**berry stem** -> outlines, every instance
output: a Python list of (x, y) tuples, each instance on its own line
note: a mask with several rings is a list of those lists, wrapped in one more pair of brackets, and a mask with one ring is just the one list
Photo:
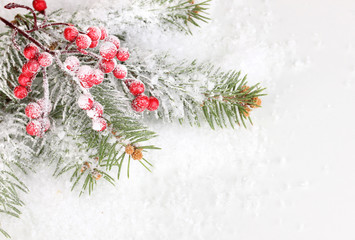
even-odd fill
[(10, 3), (4, 6), (4, 8), (8, 9), (19, 8), (23, 8), (28, 10), (32, 13), (34, 20), (34, 22), (33, 29), (26, 32), (31, 32), (37, 30), (38, 30), (37, 19), (37, 18), (36, 14), (33, 9), (27, 6), (18, 4), (16, 3)]
[(12, 40), (13, 46), (17, 49), (15, 50), (21, 51), (19, 46), (18, 45), (16, 41), (16, 36), (18, 32), (16, 29), (14, 29), (11, 37), (11, 42)]

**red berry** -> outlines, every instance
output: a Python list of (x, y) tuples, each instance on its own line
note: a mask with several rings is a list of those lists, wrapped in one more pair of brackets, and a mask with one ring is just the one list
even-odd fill
[(44, 11), (47, 7), (46, 2), (43, 0), (34, 0), (32, 4), (34, 9), (40, 12)]
[(92, 41), (91, 46), (90, 44), (89, 48), (93, 48), (97, 47), (97, 46), (99, 42), (100, 41)]
[(15, 87), (14, 92), (15, 97), (19, 99), (22, 99), (26, 97), (28, 93), (28, 91), (24, 86), (18, 85), (20, 86)]
[(87, 110), (87, 114), (89, 118), (97, 118), (102, 116), (104, 110), (103, 106), (99, 103), (98, 102), (94, 102), (94, 103), (91, 109), (89, 110)]
[(120, 79), (124, 79), (125, 78), (127, 74), (127, 70), (126, 66), (122, 65), (123, 64), (118, 64), (114, 70), (113, 69), (113, 74), (116, 78)]
[(159, 100), (155, 97), (151, 96), (150, 98), (149, 96), (149, 104), (147, 108), (150, 111), (154, 111), (158, 109), (159, 105)]
[(84, 110), (88, 110), (92, 108), (94, 102), (93, 98), (89, 95), (87, 94), (84, 94), (80, 95), (80, 96), (78, 100), (78, 104), (80, 108)]
[(130, 55), (127, 48), (120, 48), (118, 51), (116, 56), (118, 60), (123, 62), (127, 60), (128, 60), (128, 59)]
[(81, 66), (78, 70), (77, 75), (78, 79), (79, 77), (80, 83), (84, 88), (91, 88), (93, 86), (92, 77), (92, 73), (93, 71), (91, 67), (89, 66), (83, 65), (85, 66)]
[[(45, 102), (46, 102), (44, 98), (40, 99), (36, 102), (38, 103), (41, 108), (43, 112), (47, 111), (47, 113), (51, 112), (52, 108), (52, 105), (50, 101), (47, 102), (47, 104), (49, 105), (45, 106)], [(44, 108), (47, 107), (47, 109)]]
[(42, 109), (40, 105), (39, 104), (35, 102), (32, 102), (30, 103), (26, 106), (25, 111), (26, 116), (32, 119), (36, 119), (40, 117), (42, 113)]
[(25, 87), (30, 86), (31, 86), (32, 82), (32, 78), (31, 77), (27, 77), (26, 75), (22, 73), (22, 75), (21, 73), (18, 79), (18, 81), (20, 85)]
[(64, 38), (69, 41), (72, 42), (76, 39), (79, 33), (79, 32), (76, 27), (72, 26), (68, 26), (70, 27), (65, 28), (64, 33)]
[(112, 35), (108, 36), (105, 40), (105, 42), (109, 42), (113, 43), (116, 47), (118, 50), (120, 47), (120, 40), (115, 36)]
[(104, 73), (99, 69), (94, 69), (92, 72), (91, 81), (92, 79), (93, 84), (98, 85), (102, 83), (104, 79)]
[(101, 33), (101, 35), (100, 40), (104, 40), (107, 36), (108, 35), (107, 31), (105, 27), (100, 27)]
[(26, 64), (27, 70), (30, 72), (34, 73), (38, 72), (38, 71), (40, 67), (39, 62), (37, 60), (33, 59), (29, 60)]
[(114, 59), (108, 60), (102, 59), (99, 64), (99, 69), (104, 73), (109, 73), (113, 71), (117, 64), (116, 60)]
[(89, 27), (87, 30), (86, 35), (88, 35), (91, 39), (93, 41), (98, 41), (101, 37), (101, 30), (97, 27)]
[(107, 125), (107, 123), (105, 119), (101, 118), (94, 118), (92, 122), (93, 123), (93, 127), (92, 125), (93, 130), (98, 131), (102, 131), (106, 129)]
[(38, 47), (35, 45), (31, 43), (29, 44), (25, 47), (23, 52), (24, 56), (28, 59), (32, 59), (35, 58), (39, 51)]
[(125, 79), (124, 82), (128, 89), (129, 89), (129, 88), (131, 84), (132, 83), (137, 80), (133, 79)]
[(147, 96), (144, 95), (140, 95), (138, 96), (132, 101), (132, 105), (131, 105), (134, 111), (138, 112), (142, 112), (147, 108), (149, 104), (149, 100)]
[(65, 67), (71, 71), (75, 71), (79, 68), (80, 64), (80, 62), (78, 58), (74, 56), (70, 56), (65, 60), (64, 65)]
[(44, 52), (40, 54), (38, 58), (38, 62), (40, 66), (44, 67), (48, 67), (48, 66), (52, 65), (53, 61), (53, 59), (52, 55), (46, 52)]
[(50, 125), (50, 121), (49, 118), (40, 118), (37, 120), (41, 123), (41, 127), (45, 128), (43, 129), (44, 131), (45, 132), (49, 130), (51, 123)]
[(76, 44), (79, 49), (85, 49), (89, 48), (90, 44), (91, 46), (92, 41), (90, 37), (84, 34), (79, 34), (77, 38), (76, 39)]
[(32, 136), (41, 136), (42, 126), (41, 122), (38, 120), (33, 120), (31, 121), (27, 124), (26, 129), (27, 133)]
[(116, 56), (117, 52), (117, 48), (116, 47), (113, 43), (109, 42), (105, 42), (105, 43), (101, 45), (100, 50), (100, 55), (105, 59), (112, 59)]
[(145, 91), (145, 87), (143, 83), (141, 81), (135, 80), (137, 81), (132, 82), (129, 87), (130, 92), (135, 96), (136, 96), (143, 93)]

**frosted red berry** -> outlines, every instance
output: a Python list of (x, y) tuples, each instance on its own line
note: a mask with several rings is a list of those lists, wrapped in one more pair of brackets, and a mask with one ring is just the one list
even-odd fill
[(89, 95), (87, 94), (84, 94), (80, 95), (80, 96), (78, 100), (78, 104), (80, 108), (84, 110), (88, 110), (92, 108), (94, 102), (93, 98)]
[(131, 84), (132, 83), (137, 80), (133, 79), (125, 79), (124, 82), (128, 89), (129, 89), (129, 88)]
[(100, 27), (101, 33), (101, 35), (100, 40), (104, 40), (107, 36), (108, 35), (107, 31), (105, 27)]
[(92, 73), (93, 71), (91, 67), (89, 66), (83, 65), (85, 66), (81, 66), (78, 70), (77, 75), (78, 79), (79, 77), (80, 83), (84, 88), (91, 88), (93, 86), (92, 77)]
[(94, 103), (91, 109), (86, 111), (88, 112), (87, 113), (88, 117), (93, 118), (97, 118), (102, 116), (104, 110), (103, 106), (99, 103), (98, 102), (94, 102)]
[(31, 121), (27, 124), (26, 129), (27, 133), (32, 136), (41, 136), (42, 126), (41, 122), (38, 120), (33, 120)]
[(102, 83), (104, 79), (104, 73), (99, 69), (95, 69), (92, 71), (91, 80), (94, 83), (92, 84), (98, 85)]
[(109, 73), (113, 71), (117, 64), (116, 60), (114, 59), (109, 60), (103, 59), (102, 59), (99, 64), (99, 69), (104, 73)]
[(159, 105), (159, 100), (155, 97), (151, 96), (150, 98), (149, 96), (149, 104), (147, 108), (150, 111), (154, 111), (158, 109)]
[(84, 34), (79, 34), (77, 38), (76, 39), (76, 44), (79, 49), (85, 49), (89, 48), (90, 44), (91, 46), (92, 41), (90, 37)]
[(92, 126), (93, 130), (98, 131), (102, 131), (106, 129), (107, 125), (107, 124), (106, 120), (100, 117), (98, 118), (94, 118), (92, 121), (93, 126), (92, 124)]
[(90, 46), (89, 47), (89, 48), (93, 48), (97, 47), (97, 46), (99, 42), (100, 41), (92, 41)]
[(38, 47), (35, 45), (31, 43), (32, 44), (29, 44), (24, 48), (23, 53), (25, 57), (25, 58), (30, 59), (32, 59), (36, 57), (39, 51)]
[(39, 118), (38, 120), (41, 124), (42, 129), (43, 127), (44, 132), (47, 132), (49, 129), (51, 125), (50, 122), (49, 118), (45, 117), (47, 118)]
[(113, 43), (116, 47), (118, 50), (120, 47), (120, 41), (116, 36), (110, 35), (111, 36), (107, 36), (105, 40), (105, 42), (109, 42)]
[(44, 11), (47, 8), (46, 1), (42, 0), (34, 0), (32, 4), (34, 9), (40, 12)]
[(38, 71), (40, 67), (39, 62), (37, 60), (33, 59), (29, 60), (26, 64), (27, 70), (30, 72), (34, 73), (38, 72)]
[(132, 82), (129, 87), (130, 92), (135, 96), (136, 96), (143, 93), (145, 91), (145, 87), (143, 83), (141, 81), (137, 80), (133, 82)]
[(26, 106), (25, 111), (26, 116), (30, 118), (31, 119), (36, 119), (40, 117), (42, 113), (42, 109), (40, 105), (39, 104), (35, 102), (32, 102), (30, 103)]
[(89, 27), (87, 30), (86, 35), (90, 37), (92, 41), (98, 41), (100, 39), (101, 35), (101, 30), (97, 27)]
[(79, 68), (80, 64), (80, 62), (78, 58), (74, 56), (71, 56), (69, 57), (65, 60), (64, 65), (67, 69), (71, 71), (75, 71)]
[(74, 40), (78, 37), (79, 33), (78, 29), (77, 28), (73, 26), (68, 26), (70, 27), (65, 28), (64, 32), (63, 35), (64, 33), (64, 38), (69, 41), (71, 42), (76, 41)]
[(147, 108), (149, 104), (149, 100), (147, 96), (143, 95), (140, 95), (138, 96), (133, 100), (131, 105), (134, 111), (138, 112), (142, 112)]
[(46, 52), (44, 52), (40, 54), (38, 58), (38, 62), (40, 66), (44, 67), (48, 67), (48, 66), (52, 65), (53, 61), (53, 59), (52, 55)]
[(127, 70), (126, 66), (122, 65), (123, 64), (118, 64), (114, 70), (113, 69), (113, 74), (116, 78), (120, 79), (124, 79), (127, 75)]
[(31, 86), (32, 82), (32, 78), (27, 76), (26, 75), (22, 73), (18, 78), (18, 82), (21, 86), (28, 87), (26, 86)]
[(16, 87), (15, 86), (14, 93), (15, 97), (19, 99), (22, 99), (26, 97), (28, 93), (28, 89), (27, 91), (26, 87), (20, 85)]
[(123, 62), (129, 59), (130, 54), (129, 53), (127, 48), (121, 48), (117, 51), (117, 55), (116, 56), (118, 60)]
[(117, 52), (117, 48), (113, 43), (109, 42), (105, 42), (105, 43), (101, 45), (100, 50), (100, 55), (105, 59), (112, 59), (116, 56)]

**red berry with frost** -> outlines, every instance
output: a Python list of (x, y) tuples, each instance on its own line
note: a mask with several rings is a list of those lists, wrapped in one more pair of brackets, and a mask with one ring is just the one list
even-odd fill
[(70, 27), (65, 28), (64, 32), (63, 35), (64, 33), (64, 38), (69, 41), (71, 42), (76, 41), (74, 40), (78, 37), (79, 33), (78, 29), (77, 28), (73, 26), (68, 26)]
[(89, 48), (93, 48), (97, 47), (97, 46), (99, 42), (100, 41), (92, 41), (91, 46), (90, 44)]
[(40, 117), (42, 113), (42, 109), (40, 105), (39, 104), (35, 102), (32, 102), (30, 103), (26, 106), (25, 111), (26, 116), (30, 118), (31, 119), (36, 119)]
[(137, 80), (136, 80), (130, 84), (129, 89), (131, 93), (135, 96), (136, 96), (143, 93), (145, 91), (145, 87), (143, 83), (141, 81)]
[(32, 78), (27, 76), (26, 75), (22, 73), (18, 78), (18, 82), (21, 86), (28, 87), (26, 86), (31, 86), (32, 82)]
[(79, 68), (80, 64), (80, 62), (78, 58), (74, 56), (70, 56), (65, 60), (64, 65), (67, 69), (71, 71), (75, 71)]
[(23, 74), (28, 77), (32, 78), (35, 74), (35, 73), (29, 71), (28, 69), (28, 65), (27, 63), (23, 65), (22, 68), (22, 74)]
[(31, 121), (27, 124), (26, 129), (27, 133), (32, 136), (41, 136), (42, 126), (41, 122), (38, 120), (33, 120)]
[(101, 45), (100, 50), (100, 55), (105, 59), (112, 59), (116, 56), (117, 52), (117, 48), (113, 43), (109, 42), (105, 42), (105, 43)]
[(47, 132), (49, 129), (51, 125), (50, 122), (49, 118), (45, 117), (47, 118), (40, 118), (37, 120), (41, 123), (41, 127), (43, 127), (44, 132)]
[(43, 112), (47, 112), (48, 113), (52, 111), (52, 105), (50, 101), (47, 102), (47, 105), (45, 104), (46, 102), (44, 98), (40, 99), (37, 102), (41, 108)]
[(26, 64), (27, 70), (30, 72), (34, 73), (38, 72), (38, 71), (40, 67), (40, 65), (38, 61), (34, 59), (29, 60)]
[(84, 34), (79, 34), (77, 38), (76, 39), (76, 44), (79, 49), (85, 49), (89, 48), (90, 44), (91, 46), (92, 41), (90, 37)]
[(87, 114), (89, 118), (97, 118), (102, 116), (104, 110), (103, 106), (99, 103), (98, 102), (94, 102), (92, 108), (89, 110), (87, 110)]
[(81, 66), (78, 70), (77, 75), (78, 79), (79, 77), (80, 83), (84, 88), (91, 88), (93, 85), (92, 79), (92, 75), (93, 69), (89, 66), (83, 65), (85, 66)]
[(40, 66), (44, 67), (48, 67), (48, 66), (52, 65), (53, 61), (53, 59), (52, 55), (46, 52), (44, 52), (40, 54), (38, 58), (38, 62)]
[(24, 56), (28, 59), (32, 59), (36, 57), (39, 51), (38, 47), (35, 44), (31, 43), (29, 44), (24, 48), (23, 52)]
[(109, 60), (103, 59), (102, 59), (99, 64), (99, 69), (104, 73), (109, 73), (113, 71), (117, 64), (116, 60), (114, 59)]
[(131, 105), (134, 111), (138, 112), (142, 112), (147, 108), (149, 104), (149, 100), (147, 96), (144, 95), (140, 95), (138, 96), (132, 101), (132, 105)]
[(124, 79), (127, 75), (127, 70), (126, 66), (122, 65), (123, 64), (118, 64), (114, 70), (113, 69), (113, 74), (116, 78), (120, 79)]
[(120, 47), (120, 41), (116, 36), (110, 35), (111, 36), (107, 36), (105, 40), (105, 42), (109, 42), (113, 43), (116, 47), (118, 50)]
[(91, 79), (93, 83), (93, 84), (98, 85), (102, 83), (104, 79), (104, 73), (99, 69), (94, 69), (92, 72)]
[(26, 87), (20, 85), (16, 87), (15, 86), (14, 93), (15, 97), (19, 99), (22, 99), (26, 97), (28, 93), (28, 89), (27, 91)]
[(116, 56), (118, 60), (123, 62), (129, 59), (130, 54), (129, 53), (127, 48), (121, 48), (117, 51), (117, 55)]
[(107, 125), (107, 123), (105, 119), (101, 118), (94, 118), (92, 122), (93, 125), (92, 126), (93, 130), (98, 131), (102, 131), (106, 129)]
[(40, 12), (44, 11), (47, 7), (46, 2), (45, 0), (34, 0), (32, 4), (34, 9)]
[(137, 80), (133, 79), (125, 79), (124, 82), (128, 89), (129, 89), (131, 84), (135, 81)]
[(150, 98), (149, 96), (149, 104), (147, 108), (150, 111), (154, 111), (158, 109), (159, 105), (159, 100), (155, 97), (151, 96)]
[(105, 27), (100, 27), (101, 33), (101, 35), (100, 40), (104, 40), (107, 36), (108, 35), (107, 31)]
[(94, 101), (92, 97), (90, 95), (86, 94), (82, 94), (82, 96), (81, 94), (78, 100), (78, 104), (80, 108), (84, 110), (88, 110), (92, 108), (93, 106)]
[(92, 41), (98, 41), (101, 37), (101, 30), (97, 27), (89, 27), (87, 30), (86, 35), (90, 37)]

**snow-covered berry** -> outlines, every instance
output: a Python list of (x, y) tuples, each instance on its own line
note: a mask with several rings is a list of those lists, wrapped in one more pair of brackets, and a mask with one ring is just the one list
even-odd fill
[(158, 109), (159, 105), (159, 100), (155, 97), (151, 96), (150, 98), (149, 96), (149, 104), (147, 108), (150, 111), (154, 111)]
[(44, 11), (47, 7), (46, 2), (45, 0), (34, 0), (32, 4), (34, 9), (40, 12)]
[(80, 108), (84, 110), (88, 110), (92, 108), (94, 102), (93, 98), (89, 95), (87, 94), (84, 94), (80, 95), (80, 96), (78, 100), (78, 104)]
[(31, 86), (32, 82), (32, 78), (25, 75), (26, 74), (21, 73), (19, 77), (18, 78), (18, 82), (21, 86), (28, 87), (26, 86)]
[(114, 70), (113, 69), (113, 74), (116, 78), (120, 79), (124, 79), (127, 75), (127, 70), (126, 66), (122, 65), (123, 64), (118, 64)]
[(104, 79), (104, 73), (99, 69), (94, 69), (92, 72), (91, 79), (93, 83), (93, 84), (98, 85), (102, 83)]
[(35, 44), (31, 43), (29, 44), (24, 48), (23, 53), (25, 57), (25, 58), (30, 59), (32, 59), (36, 57), (39, 51), (38, 47)]
[(38, 120), (33, 120), (31, 121), (27, 124), (26, 129), (27, 133), (32, 136), (41, 136), (42, 126), (41, 122)]
[(85, 88), (91, 88), (93, 85), (92, 79), (92, 75), (93, 69), (89, 66), (85, 65), (83, 66), (82, 66), (78, 69), (77, 76), (79, 78), (81, 85)]
[(109, 42), (113, 43), (116, 47), (118, 50), (120, 47), (120, 41), (116, 36), (110, 35), (106, 37), (105, 42)]
[(91, 109), (89, 110), (87, 110), (87, 114), (89, 118), (97, 118), (102, 116), (104, 110), (103, 106), (99, 103), (98, 102), (94, 102), (94, 103)]
[(100, 27), (101, 33), (101, 35), (100, 40), (104, 40), (107, 36), (108, 35), (107, 31), (105, 27)]
[(32, 102), (30, 103), (26, 106), (25, 111), (26, 116), (30, 118), (31, 119), (36, 119), (40, 117), (42, 113), (42, 109), (40, 105), (39, 104), (35, 102)]
[(132, 82), (129, 87), (130, 92), (135, 96), (136, 96), (143, 93), (145, 91), (145, 87), (143, 83), (141, 81), (137, 80), (133, 82)]
[(38, 72), (38, 71), (40, 67), (39, 62), (37, 60), (33, 59), (29, 60), (26, 64), (27, 70), (30, 72), (34, 73)]
[(70, 27), (65, 28), (64, 32), (63, 35), (64, 33), (64, 38), (69, 41), (71, 42), (75, 41), (75, 40), (78, 36), (79, 32), (77, 28), (73, 26), (68, 26)]
[(133, 100), (131, 105), (134, 111), (138, 112), (142, 112), (148, 107), (149, 103), (149, 98), (147, 96), (143, 95), (139, 95)]
[(120, 48), (119, 50), (118, 48), (117, 54), (116, 56), (118, 60), (123, 62), (129, 59), (130, 54), (129, 53), (127, 48)]
[(109, 73), (113, 71), (117, 64), (117, 61), (114, 59), (109, 60), (103, 59), (102, 59), (99, 64), (99, 69), (104, 73)]
[(15, 97), (19, 99), (22, 99), (26, 97), (28, 93), (28, 89), (27, 91), (26, 87), (20, 85), (16, 87), (15, 86), (14, 93)]
[(46, 102), (44, 98), (37, 100), (37, 105), (38, 103), (41, 108), (43, 112), (45, 112), (50, 113), (52, 110), (52, 103), (49, 101), (47, 101), (47, 105), (46, 106)]
[(80, 64), (80, 62), (78, 58), (74, 56), (70, 56), (65, 60), (64, 65), (67, 69), (71, 71), (75, 71), (79, 68)]
[(130, 88), (131, 83), (132, 83), (137, 80), (133, 79), (125, 79), (124, 82), (128, 89)]
[(93, 130), (98, 131), (102, 131), (106, 129), (107, 125), (107, 124), (106, 120), (100, 117), (96, 118), (95, 117), (92, 121), (92, 126)]
[(93, 48), (97, 47), (97, 46), (99, 42), (100, 41), (92, 41), (90, 46), (89, 47), (89, 48)]
[(38, 62), (40, 66), (44, 67), (48, 67), (48, 66), (52, 65), (53, 61), (53, 59), (52, 55), (46, 52), (44, 52), (40, 54), (38, 58)]
[(37, 120), (41, 123), (41, 127), (43, 127), (44, 132), (47, 132), (49, 129), (51, 125), (50, 122), (49, 118), (45, 117), (46, 118), (40, 118)]
[(86, 32), (86, 35), (90, 37), (92, 41), (98, 41), (100, 39), (101, 35), (101, 30), (97, 27), (91, 26), (93, 27), (89, 27)]
[(79, 34), (77, 38), (76, 39), (76, 44), (79, 49), (85, 49), (89, 48), (89, 45), (90, 47), (92, 41), (90, 37), (84, 34)]
[(105, 42), (105, 43), (101, 45), (100, 50), (100, 55), (105, 59), (112, 59), (116, 56), (117, 52), (117, 47), (111, 42)]
[(22, 68), (22, 74), (23, 74), (28, 77), (32, 78), (36, 73), (30, 72), (28, 69), (28, 65), (27, 63), (23, 65)]

